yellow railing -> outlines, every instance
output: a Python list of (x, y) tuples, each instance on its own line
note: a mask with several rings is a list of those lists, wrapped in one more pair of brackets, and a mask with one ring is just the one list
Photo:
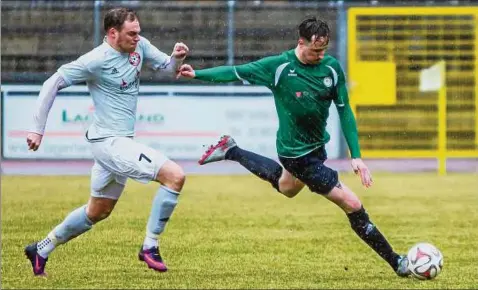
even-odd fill
[[(446, 158), (478, 158), (478, 7), (388, 7), (386, 8), (349, 8), (348, 13), (348, 77), (351, 103), (357, 119), (359, 135), (363, 156), (373, 158), (438, 158), (440, 173), (446, 172)], [(440, 85), (433, 91), (420, 89), (421, 73), (425, 70), (439, 63), (441, 74)]]

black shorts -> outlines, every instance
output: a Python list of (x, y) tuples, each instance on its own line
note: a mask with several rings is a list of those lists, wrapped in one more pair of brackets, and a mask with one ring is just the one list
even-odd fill
[(328, 194), (338, 183), (338, 172), (324, 165), (327, 158), (327, 154), (324, 145), (311, 152), (303, 156), (296, 158), (287, 158), (279, 156), (279, 160), (287, 171), (307, 185), (312, 192), (323, 194)]

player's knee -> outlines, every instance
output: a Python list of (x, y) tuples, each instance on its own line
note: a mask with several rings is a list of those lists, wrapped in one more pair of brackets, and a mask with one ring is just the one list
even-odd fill
[(301, 188), (297, 188), (294, 184), (279, 184), (279, 191), (285, 196), (289, 198), (293, 198), (294, 197), (300, 192)]
[(347, 213), (352, 213), (357, 211), (362, 208), (362, 204), (360, 200), (355, 193), (342, 183), (338, 182), (335, 186), (325, 197), (330, 200), (336, 204), (343, 210)]
[(294, 197), (300, 192), (304, 185), (295, 178), (289, 174), (287, 175), (283, 175), (279, 180), (279, 192), (283, 194), (285, 196), (289, 198), (293, 198)]
[(349, 207), (351, 212), (355, 212), (361, 209), (362, 208), (362, 204), (359, 200), (355, 200), (349, 203)]
[(282, 188), (280, 192), (285, 196), (289, 198), (292, 198), (296, 196), (299, 192), (298, 190), (292, 189), (288, 189), (284, 190)]
[(158, 173), (155, 179), (162, 184), (175, 191), (180, 192), (185, 183), (186, 177), (183, 169), (177, 164), (171, 161), (167, 161), (163, 166)]
[(105, 210), (97, 212), (93, 212), (95, 213), (91, 216), (89, 214), (88, 217), (93, 223), (96, 223), (105, 219), (111, 214), (112, 210), (111, 209), (109, 210)]
[(183, 170), (184, 169), (179, 168), (179, 169), (175, 171), (172, 175), (171, 180), (171, 184), (170, 188), (178, 192), (181, 191), (184, 185), (186, 178), (185, 174)]
[(352, 191), (344, 184), (343, 184), (339, 181), (338, 181), (335, 187), (340, 193), (339, 196), (343, 197), (342, 198), (342, 209), (346, 211), (347, 212), (355, 212), (361, 209), (362, 208), (362, 204), (360, 200), (356, 194)]
[(93, 209), (92, 209), (89, 207), (87, 207), (86, 212), (88, 219), (95, 224), (96, 223), (105, 219), (110, 215), (111, 211), (107, 212), (100, 211)]
[(116, 203), (116, 200), (109, 199), (105, 198), (94, 198), (94, 197), (89, 200), (86, 210), (86, 213), (89, 220), (90, 220), (94, 223), (96, 223), (105, 219), (110, 215), (113, 210)]

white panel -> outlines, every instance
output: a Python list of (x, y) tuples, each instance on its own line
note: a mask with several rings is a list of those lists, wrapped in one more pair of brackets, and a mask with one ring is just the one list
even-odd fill
[[(162, 151), (172, 159), (199, 159), (206, 148), (202, 146), (217, 142), (218, 137), (224, 134), (231, 134), (242, 148), (276, 159), (277, 157), (275, 141), (278, 124), (272, 93), (266, 88), (253, 86), (242, 87), (220, 86), (143, 86), (140, 91), (149, 95), (139, 97), (136, 128), (136, 140)], [(37, 152), (27, 151), (26, 136), (40, 86), (3, 86), (4, 97), (3, 108), (3, 154), (5, 158), (34, 159), (88, 159), (92, 158), (88, 142), (83, 137), (91, 120), (93, 111), (92, 100), (87, 94), (86, 87), (76, 86), (65, 89), (70, 95), (57, 97), (50, 112), (42, 145)], [(339, 157), (339, 119), (336, 111), (332, 105), (327, 128), (331, 136), (331, 140), (326, 146), (330, 159)], [(222, 93), (231, 95), (221, 97)]]

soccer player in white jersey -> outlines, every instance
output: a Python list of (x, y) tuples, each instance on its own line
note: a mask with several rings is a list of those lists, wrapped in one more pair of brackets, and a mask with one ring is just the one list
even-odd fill
[(104, 19), (105, 38), (102, 44), (70, 63), (64, 65), (44, 83), (40, 92), (34, 117), (34, 125), (27, 137), (28, 148), (36, 152), (41, 143), (49, 111), (59, 90), (77, 83), (86, 82), (95, 106), (94, 120), (86, 133), (86, 139), (90, 143), (95, 162), (91, 172), (91, 195), (87, 204), (74, 210), (42, 240), (27, 246), (24, 251), (32, 265), (34, 275), (44, 275), (44, 269), (49, 255), (57, 246), (65, 243), (91, 229), (93, 225), (109, 216), (122, 193), (127, 177), (143, 183), (151, 181), (159, 182), (160, 186), (154, 199), (146, 229), (146, 235), (139, 253), (139, 259), (145, 262), (149, 268), (162, 272), (167, 270), (159, 251), (158, 237), (163, 231), (178, 201), (178, 197), (185, 181), (185, 175), (181, 167), (163, 154), (134, 140), (135, 125), (140, 72), (143, 64), (148, 64), (152, 69), (177, 77), (178, 69), (188, 52), (187, 45), (176, 42), (171, 57), (160, 51), (146, 39), (140, 36), (140, 26), (138, 17), (133, 10), (125, 8), (116, 8), (107, 12)]

